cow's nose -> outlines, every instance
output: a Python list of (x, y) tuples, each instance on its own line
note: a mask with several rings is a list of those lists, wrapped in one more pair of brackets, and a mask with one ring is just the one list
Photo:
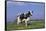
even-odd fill
[(32, 15), (31, 14), (31, 16), (32, 16)]

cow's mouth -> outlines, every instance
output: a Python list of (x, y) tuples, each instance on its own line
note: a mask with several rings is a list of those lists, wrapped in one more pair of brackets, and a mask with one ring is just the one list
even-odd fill
[(32, 16), (32, 15), (31, 14), (31, 16)]

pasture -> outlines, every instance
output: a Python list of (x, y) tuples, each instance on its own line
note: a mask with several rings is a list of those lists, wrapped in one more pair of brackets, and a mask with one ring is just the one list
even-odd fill
[(29, 22), (32, 24), (28, 24), (27, 28), (24, 24), (17, 25), (17, 24), (13, 22), (14, 23), (7, 24), (7, 30), (20, 30), (31, 29), (37, 29), (44, 28), (45, 27), (45, 23), (46, 22), (42, 21), (38, 20), (40, 21), (35, 21)]

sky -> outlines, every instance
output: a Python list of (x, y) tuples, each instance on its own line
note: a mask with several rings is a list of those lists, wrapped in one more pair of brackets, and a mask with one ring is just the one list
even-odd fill
[(15, 20), (17, 15), (21, 13), (24, 13), (29, 11), (33, 11), (33, 13), (31, 17), (31, 19), (44, 19), (45, 14), (44, 16), (45, 7), (44, 3), (35, 3), (29, 2), (31, 3), (23, 2), (17, 2), (7, 1), (7, 21), (11, 21)]

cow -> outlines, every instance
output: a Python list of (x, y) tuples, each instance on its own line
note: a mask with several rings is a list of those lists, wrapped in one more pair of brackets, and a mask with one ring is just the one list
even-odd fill
[(17, 25), (21, 22), (25, 21), (25, 26), (27, 26), (27, 22), (30, 20), (30, 16), (32, 16), (33, 11), (28, 11), (27, 13), (23, 13), (18, 16), (17, 17)]

